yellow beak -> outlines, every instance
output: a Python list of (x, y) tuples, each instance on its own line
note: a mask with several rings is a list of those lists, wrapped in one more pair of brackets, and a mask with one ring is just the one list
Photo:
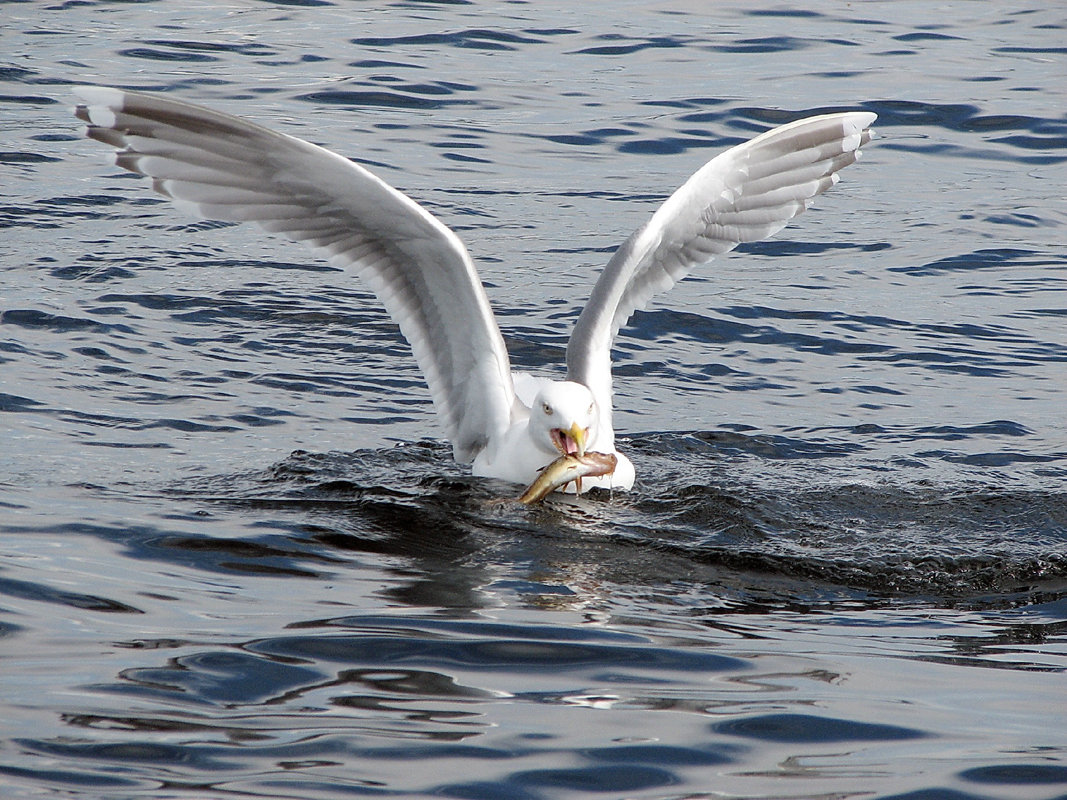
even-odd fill
[(577, 422), (574, 422), (568, 432), (568, 433), (575, 443), (577, 448), (577, 454), (584, 457), (586, 449), (586, 431), (580, 427)]

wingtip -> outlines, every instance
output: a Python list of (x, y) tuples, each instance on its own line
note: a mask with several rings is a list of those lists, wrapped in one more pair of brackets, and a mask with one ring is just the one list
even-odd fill
[(72, 92), (79, 101), (75, 107), (73, 112), (76, 117), (91, 127), (96, 126), (107, 128), (114, 126), (117, 112), (123, 109), (124, 95), (122, 90), (109, 87), (82, 85), (73, 87)]
[(861, 132), (863, 139), (861, 146), (878, 137), (876, 132), (873, 126), (878, 117), (877, 113), (872, 112), (861, 112)]
[(72, 92), (84, 105), (103, 105), (121, 107), (124, 94), (123, 90), (112, 87), (93, 85), (77, 85), (72, 87)]

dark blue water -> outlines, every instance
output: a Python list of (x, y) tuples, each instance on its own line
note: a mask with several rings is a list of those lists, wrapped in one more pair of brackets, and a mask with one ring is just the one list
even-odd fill
[[(714, 9), (698, 3), (502, 4), (431, 3), (5, 4), (0, 32), (0, 281), (0, 796), (90, 798), (354, 797), (1039, 799), (1067, 797), (1067, 661), (1067, 215), (1067, 128), (1062, 11), (1029, 3), (823, 3)], [(802, 114), (857, 107), (878, 112), (878, 137), (841, 183), (778, 237), (718, 259), (637, 315), (617, 344), (615, 421), (639, 473), (636, 491), (525, 507), (500, 502), (514, 487), (470, 478), (441, 439), (420, 374), (396, 329), (364, 286), (288, 244), (248, 228), (186, 219), (79, 135), (69, 86), (83, 81), (170, 92), (327, 145), (366, 164), (457, 229), (479, 265), (517, 368), (554, 371), (600, 265), (678, 184), (719, 150)]]

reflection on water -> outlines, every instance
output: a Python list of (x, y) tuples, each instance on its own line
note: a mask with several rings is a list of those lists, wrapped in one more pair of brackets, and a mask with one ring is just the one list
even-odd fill
[[(312, 3), (220, 8), (154, 3), (9, 5), (0, 101), (7, 125), (0, 300), (0, 606), (3, 703), (0, 772), (5, 797), (402, 796), (553, 798), (594, 794), (633, 797), (1057, 798), (1067, 786), (1062, 698), (1067, 538), (1062, 392), (1064, 118), (1057, 72), (1064, 23), (1050, 6), (889, 3), (714, 10), (683, 3), (621, 5), (592, 16), (585, 7), (394, 4), (377, 8)], [(421, 376), (392, 323), (360, 282), (243, 227), (184, 219), (139, 181), (104, 165), (67, 114), (72, 80), (171, 91), (338, 149), (410, 193), (462, 234), (480, 267), (518, 369), (555, 369), (595, 271), (676, 185), (716, 151), (799, 114), (858, 107), (877, 112), (879, 136), (846, 179), (784, 233), (705, 267), (635, 319), (616, 349), (617, 426), (639, 471), (636, 491), (517, 505), (512, 485), (471, 479), (440, 441)]]
[[(95, 710), (67, 710), (61, 722), (76, 738), (21, 735), (16, 742), (24, 756), (61, 761), (65, 768), (40, 777), (63, 784), (149, 789), (161, 771), (178, 783), (208, 781), (216, 790), (332, 794), (340, 787), (410, 785), (412, 772), (422, 776), (419, 793), (470, 796), (538, 796), (549, 790), (633, 792), (716, 778), (728, 786), (757, 786), (791, 777), (812, 781), (813, 790), (861, 786), (861, 779), (909, 759), (951, 733), (939, 704), (951, 698), (944, 664), (909, 659), (887, 674), (864, 648), (884, 648), (875, 634), (885, 617), (844, 612), (835, 621), (851, 629), (848, 639), (836, 637), (835, 672), (824, 649), (806, 638), (829, 637), (825, 626), (758, 629), (737, 615), (708, 635), (696, 624), (680, 625), (664, 640), (592, 625), (561, 626), (385, 615), (309, 620), (273, 637), (221, 647), (201, 642), (141, 639), (116, 643), (129, 660), (150, 665), (124, 669), (113, 680), (79, 687)], [(945, 779), (1031, 787), (1061, 782), (1060, 768), (1039, 757), (1029, 762), (943, 773)], [(435, 771), (442, 760), (471, 764), (480, 780)], [(776, 653), (758, 640), (785, 637), (801, 645), (795, 654)], [(1032, 674), (1032, 691), (1051, 690), (1059, 676)], [(904, 615), (888, 638), (904, 638), (919, 619)], [(1048, 723), (1056, 711), (1031, 705), (1018, 711)], [(996, 692), (992, 678), (978, 673), (970, 689)], [(121, 781), (107, 775), (116, 762), (124, 764)], [(931, 623), (927, 620), (916, 644), (925, 646)], [(19, 768), (1, 767), (9, 775), (23, 774)], [(908, 703), (896, 695), (907, 686)], [(831, 697), (838, 714), (824, 708)]]

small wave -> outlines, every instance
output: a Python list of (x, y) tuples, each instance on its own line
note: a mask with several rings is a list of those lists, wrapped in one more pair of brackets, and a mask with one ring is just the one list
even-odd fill
[[(269, 513), (294, 532), (304, 543), (286, 546), (289, 569), (300, 570), (301, 551), (316, 544), (336, 553), (359, 551), (464, 560), (480, 550), (483, 537), (547, 536), (598, 548), (602, 562), (614, 564), (613, 582), (647, 580), (647, 562), (624, 574), (634, 551), (673, 557), (717, 571), (717, 579), (743, 595), (761, 595), (770, 581), (789, 580), (795, 593), (862, 593), (872, 600), (881, 597), (937, 598), (946, 601), (1063, 590), (1067, 585), (1067, 558), (1062, 551), (1062, 532), (1067, 529), (1067, 497), (1061, 492), (881, 484), (831, 483), (805, 469), (778, 485), (772, 464), (781, 459), (809, 465), (818, 457), (848, 459), (862, 447), (725, 432), (698, 432), (689, 436), (668, 434), (639, 437), (628, 443), (646, 471), (639, 491), (612, 497), (596, 492), (590, 499), (554, 498), (541, 510), (507, 503), (516, 490), (506, 484), (440, 473), (450, 456), (446, 445), (429, 443), (351, 453), (296, 453), (264, 473), (203, 479), (173, 487), (168, 493), (189, 502), (210, 502)], [(724, 470), (724, 466), (764, 465), (762, 483), (745, 481), (746, 469)], [(691, 477), (707, 474), (702, 462), (712, 463), (721, 480), (711, 484)], [(248, 569), (261, 568), (263, 553), (247, 551)], [(992, 424), (1010, 436), (1015, 424)]]
[(517, 45), (537, 44), (543, 41), (542, 35), (553, 33), (568, 32), (563, 30), (539, 31), (537, 35), (487, 29), (469, 29), (455, 32), (410, 35), (391, 37), (362, 37), (351, 40), (356, 46), (388, 49), (406, 46), (450, 45), (451, 46), (494, 51), (508, 51), (515, 50)]

